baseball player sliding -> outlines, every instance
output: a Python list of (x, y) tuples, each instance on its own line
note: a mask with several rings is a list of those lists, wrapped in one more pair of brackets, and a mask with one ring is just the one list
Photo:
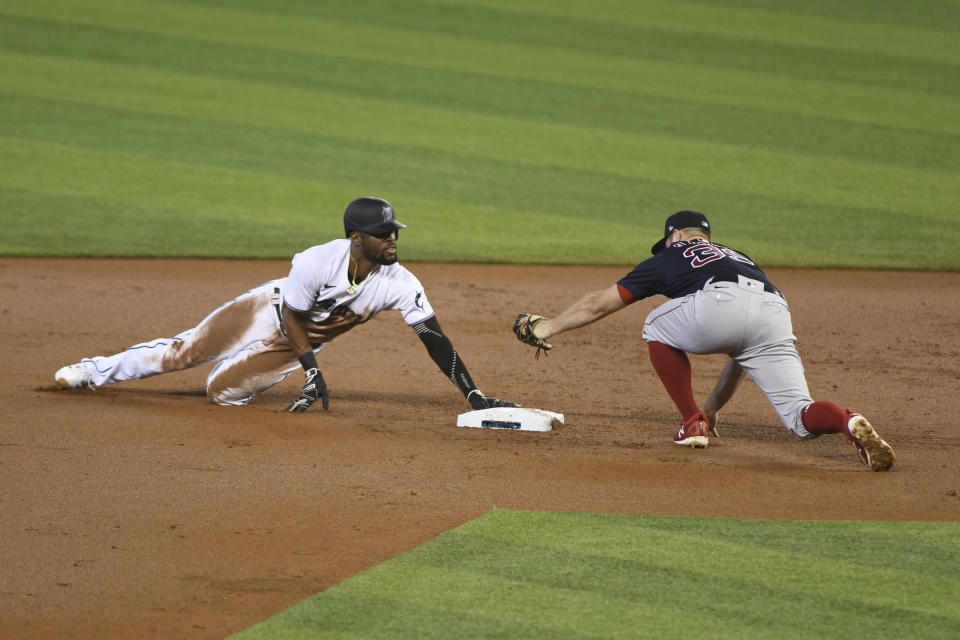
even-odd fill
[(315, 357), (326, 343), (375, 316), (380, 310), (399, 310), (406, 323), (412, 327), (441, 371), (454, 383), (475, 410), (519, 405), (482, 394), (474, 383), (466, 367), (442, 329), (418, 279), (398, 262), (397, 242), (400, 229), (407, 227), (395, 219), (393, 208), (385, 199), (364, 196), (348, 204), (343, 219), (346, 238), (314, 246), (294, 256), (289, 276), (262, 284), (214, 310), (195, 327), (173, 337), (137, 344), (115, 355), (87, 358), (56, 371), (54, 380), (63, 387), (90, 387), (137, 379), (216, 362), (205, 383), (209, 401), (223, 405), (245, 405), (258, 393), (278, 383), (302, 366), (306, 380), (299, 397), (286, 408), (289, 412), (303, 412), (319, 399), (326, 410), (331, 396)]
[[(876, 472), (891, 469), (896, 456), (863, 415), (826, 401), (812, 401), (795, 343), (790, 312), (785, 298), (751, 259), (739, 252), (711, 241), (710, 223), (702, 213), (686, 210), (667, 217), (663, 238), (652, 247), (653, 257), (642, 262), (610, 288), (586, 294), (552, 319), (521, 313), (514, 322), (514, 331), (521, 341), (546, 351), (553, 347), (546, 341), (557, 334), (588, 325), (638, 300), (661, 293), (671, 299), (648, 314), (642, 332), (654, 368), (682, 416), (682, 423), (673, 440), (679, 446), (707, 448), (709, 435), (716, 435), (717, 412), (732, 396), (745, 371), (771, 402), (785, 426), (799, 438), (812, 438), (824, 434), (843, 433), (855, 446), (860, 460)], [(695, 403), (689, 354), (728, 354), (731, 358), (702, 408)]]

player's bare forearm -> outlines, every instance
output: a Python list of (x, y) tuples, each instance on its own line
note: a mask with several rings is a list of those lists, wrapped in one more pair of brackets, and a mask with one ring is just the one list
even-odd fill
[(551, 319), (546, 319), (537, 324), (533, 331), (536, 336), (545, 339), (560, 333), (588, 325), (626, 306), (619, 294), (615, 285), (607, 289), (587, 293), (555, 317)]
[(306, 319), (300, 314), (284, 304), (281, 312), (285, 334), (291, 349), (297, 357), (304, 370), (306, 378), (304, 386), (299, 396), (285, 410), (292, 413), (301, 413), (307, 410), (319, 398), (324, 410), (329, 409), (330, 399), (330, 392), (317, 364), (305, 323)]
[(744, 371), (736, 361), (731, 358), (726, 363), (713, 389), (701, 408), (706, 415), (711, 426), (715, 426), (717, 412), (731, 399), (744, 376)]
[(284, 328), (288, 343), (291, 349), (297, 357), (312, 351), (312, 347), (306, 327), (298, 312), (291, 309), (284, 304), (282, 307), (282, 316)]

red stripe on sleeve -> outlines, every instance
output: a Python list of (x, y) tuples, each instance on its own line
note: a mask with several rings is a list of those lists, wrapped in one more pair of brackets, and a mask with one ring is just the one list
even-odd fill
[(638, 298), (622, 285), (617, 284), (618, 292), (622, 301), (626, 304), (631, 304), (637, 301)]

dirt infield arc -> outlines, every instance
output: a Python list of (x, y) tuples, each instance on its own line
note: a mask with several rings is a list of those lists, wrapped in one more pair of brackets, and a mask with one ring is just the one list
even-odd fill
[[(857, 463), (851, 446), (838, 437), (799, 442), (782, 427), (756, 387), (748, 382), (722, 415), (721, 438), (704, 451), (682, 450), (670, 442), (678, 417), (649, 365), (640, 332), (643, 317), (659, 300), (642, 302), (587, 329), (558, 337), (549, 358), (533, 359), (533, 350), (516, 342), (508, 327), (518, 311), (554, 314), (583, 292), (612, 284), (625, 268), (409, 265), (423, 283), (443, 325), (484, 392), (566, 414), (566, 426), (546, 434), (457, 429), (455, 416), (469, 408), (396, 313), (384, 313), (326, 347), (319, 360), (333, 392), (331, 410), (289, 416), (281, 411), (299, 390), (299, 378), (288, 380), (244, 408), (210, 406), (202, 390), (207, 367), (92, 391), (57, 391), (51, 375), (61, 365), (189, 328), (214, 307), (248, 288), (287, 272), (288, 262), (1, 259), (0, 312), (2, 319), (2, 428), (0, 432), (0, 564), (0, 638), (222, 638), (495, 507), (542, 510), (805, 519), (960, 520), (960, 410), (960, 274), (770, 270), (790, 302), (813, 396), (863, 411), (898, 452), (893, 472), (874, 474)], [(695, 389), (705, 397), (723, 357), (694, 357)]]

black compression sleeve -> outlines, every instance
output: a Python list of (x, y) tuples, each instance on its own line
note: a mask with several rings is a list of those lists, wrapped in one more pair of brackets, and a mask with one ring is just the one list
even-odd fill
[(316, 360), (315, 355), (311, 350), (298, 358), (304, 370), (307, 371), (312, 368), (314, 369), (318, 369), (318, 365)]
[(458, 387), (465, 397), (477, 388), (470, 376), (469, 372), (450, 341), (443, 332), (435, 316), (413, 326), (414, 330), (425, 346), (430, 356), (447, 377)]

